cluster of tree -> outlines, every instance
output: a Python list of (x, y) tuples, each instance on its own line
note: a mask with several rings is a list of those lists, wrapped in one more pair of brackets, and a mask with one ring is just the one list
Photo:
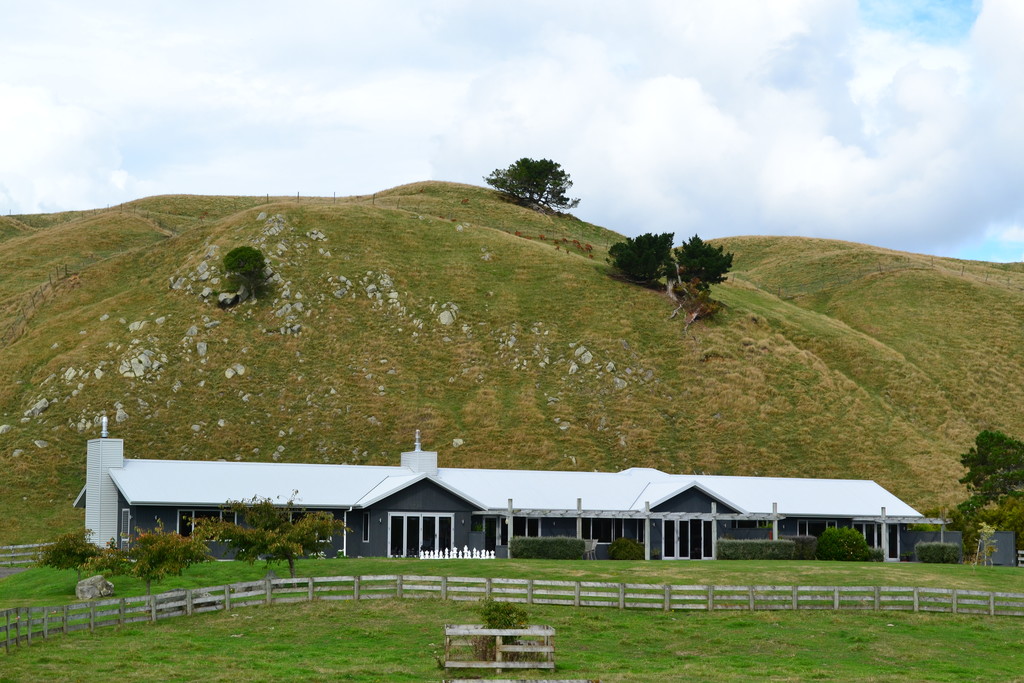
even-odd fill
[(514, 202), (522, 205), (550, 211), (575, 208), (581, 201), (577, 198), (569, 198), (566, 194), (573, 184), (568, 173), (563, 170), (560, 164), (548, 159), (535, 160), (523, 157), (505, 169), (497, 169), (483, 179), (487, 184), (503, 193)]
[(686, 326), (698, 319), (711, 318), (721, 307), (710, 295), (710, 286), (723, 282), (732, 266), (733, 254), (725, 252), (723, 247), (710, 245), (697, 235), (673, 250), (674, 233), (655, 234), (647, 233), (615, 244), (609, 250), (609, 262), (624, 279), (647, 286), (659, 285), (663, 277), (666, 283), (666, 292), (678, 305), (672, 316), (684, 312)]
[(187, 536), (165, 531), (159, 525), (155, 531), (138, 534), (124, 550), (113, 544), (101, 550), (89, 541), (90, 531), (64, 534), (42, 552), (37, 560), (39, 564), (57, 569), (75, 569), (80, 579), (82, 570), (122, 576), (133, 576), (144, 581), (148, 595), (153, 581), (159, 582), (169, 575), (179, 575), (190, 566), (211, 560), (207, 542), (220, 541), (236, 551), (235, 557), (253, 564), (258, 559), (265, 559), (268, 565), (274, 562), (287, 562), (291, 578), (295, 578), (295, 559), (316, 554), (329, 542), (332, 534), (347, 528), (329, 512), (307, 512), (294, 506), (294, 497), (285, 504), (278, 505), (268, 498), (255, 497), (251, 500), (229, 501), (224, 507), (225, 512), (236, 513), (242, 524), (215, 519), (196, 519), (193, 533)]
[(978, 547), (979, 538), (985, 528), (1016, 531), (1019, 548), (1024, 542), (1024, 442), (997, 431), (984, 430), (978, 434), (972, 447), (960, 459), (967, 472), (960, 482), (966, 485), (970, 496), (951, 513), (951, 528), (963, 531), (965, 552), (972, 555)]

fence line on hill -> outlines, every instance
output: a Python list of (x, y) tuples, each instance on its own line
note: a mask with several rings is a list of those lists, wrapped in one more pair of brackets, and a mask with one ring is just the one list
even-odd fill
[(8, 566), (29, 565), (35, 563), (37, 557), (42, 548), (52, 545), (51, 543), (20, 545), (0, 546), (0, 566)]
[(709, 611), (800, 610), (854, 610), (928, 612), (998, 616), (1024, 616), (1024, 593), (1013, 593), (918, 587), (867, 586), (685, 585), (406, 575), (370, 575), (266, 579), (204, 588), (181, 589), (154, 595), (106, 599), (60, 606), (12, 608), (0, 611), (0, 639), (7, 653), (12, 648), (54, 635), (214, 611), (228, 610), (246, 606), (332, 600), (403, 599), (428, 598), (457, 601), (475, 601), (488, 598), (503, 602), (606, 608)]

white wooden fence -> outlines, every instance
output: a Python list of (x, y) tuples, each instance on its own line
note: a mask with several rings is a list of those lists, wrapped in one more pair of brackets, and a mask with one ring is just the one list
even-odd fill
[(424, 598), (471, 602), (489, 597), (497, 601), (537, 604), (635, 609), (721, 611), (736, 610), (858, 610), (953, 613), (998, 616), (1024, 616), (1024, 594), (936, 588), (875, 586), (678, 585), (407, 575), (374, 575), (270, 579), (204, 588), (172, 591), (150, 596), (115, 598), (60, 606), (12, 608), (0, 611), (0, 640), (6, 649), (57, 634), (249, 606), (325, 600), (407, 599)]
[(0, 566), (13, 566), (34, 564), (37, 556), (41, 549), (51, 545), (50, 543), (43, 543), (40, 544), (0, 546)]

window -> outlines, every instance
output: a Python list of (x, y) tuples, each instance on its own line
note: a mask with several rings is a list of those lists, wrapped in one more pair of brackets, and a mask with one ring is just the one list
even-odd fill
[(218, 509), (206, 509), (199, 508), (195, 509), (178, 509), (177, 532), (183, 536), (190, 536), (193, 532), (196, 521), (202, 519), (224, 519), (225, 514), (234, 521), (232, 513), (224, 513)]
[(362, 542), (367, 543), (370, 539), (370, 512), (364, 512), (363, 515), (362, 538)]
[(512, 535), (517, 536), (539, 537), (541, 535), (540, 530), (540, 518), (514, 517)]
[(124, 508), (121, 510), (120, 533), (120, 544), (121, 550), (127, 550), (129, 546), (130, 532), (130, 523), (131, 519), (130, 508)]
[(837, 522), (834, 520), (798, 520), (798, 535), (809, 535), (817, 537), (821, 535), (826, 528), (833, 528), (837, 526)]

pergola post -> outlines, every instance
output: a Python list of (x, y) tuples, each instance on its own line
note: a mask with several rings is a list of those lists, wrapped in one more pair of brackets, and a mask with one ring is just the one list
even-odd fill
[(514, 525), (513, 524), (513, 499), (509, 497), (508, 504), (506, 522), (508, 529), (508, 542), (507, 553), (508, 559), (512, 559), (512, 542)]
[(650, 505), (649, 501), (645, 501), (645, 515), (644, 519), (645, 529), (644, 538), (645, 560), (650, 561), (651, 559), (651, 536), (650, 513)]
[(886, 507), (882, 506), (881, 509), (881, 521), (882, 539), (883, 561), (889, 561), (889, 540), (888, 525), (886, 515)]
[(717, 504), (716, 502), (712, 501), (711, 506), (712, 536), (712, 548), (711, 559), (717, 559)]
[(576, 518), (576, 539), (583, 539), (582, 532), (582, 499), (577, 497), (577, 503), (576, 507), (577, 511)]
[(778, 506), (777, 502), (773, 502), (772, 507), (772, 540), (779, 540), (779, 529)]

